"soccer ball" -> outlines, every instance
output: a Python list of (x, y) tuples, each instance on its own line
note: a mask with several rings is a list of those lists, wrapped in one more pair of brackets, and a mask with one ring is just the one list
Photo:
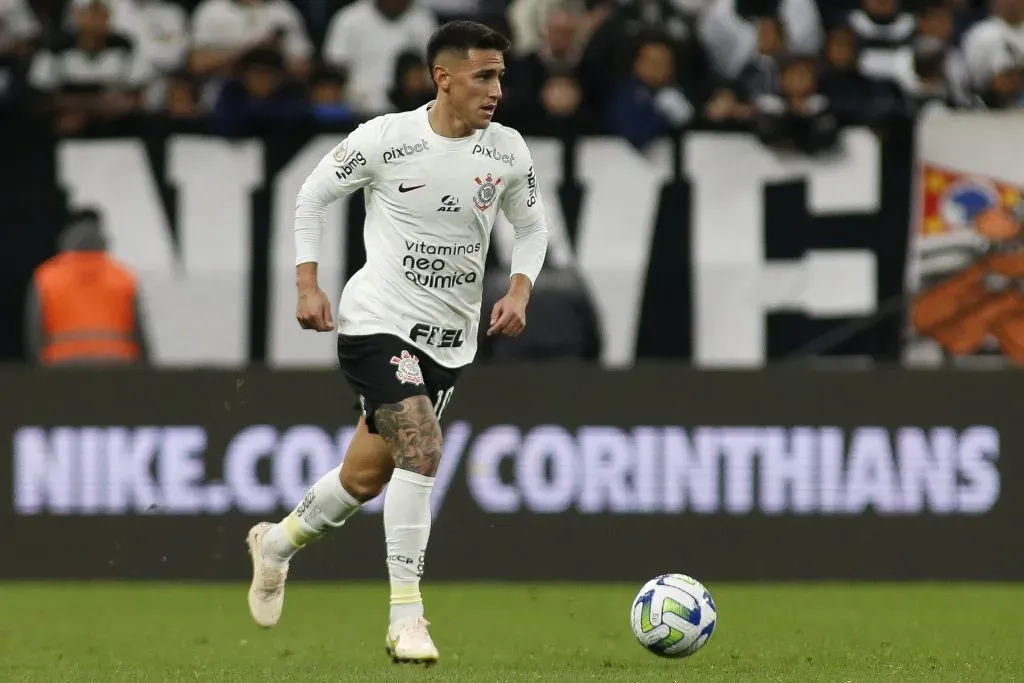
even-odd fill
[(648, 581), (641, 589), (633, 601), (631, 609), (631, 622), (633, 633), (643, 647), (659, 656), (674, 658), (688, 657), (700, 650), (710, 639), (716, 626), (717, 610), (711, 595), (701, 583), (690, 577), (682, 574), (665, 574)]

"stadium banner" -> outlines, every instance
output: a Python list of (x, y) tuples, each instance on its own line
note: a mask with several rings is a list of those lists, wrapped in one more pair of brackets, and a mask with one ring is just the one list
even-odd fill
[[(548, 268), (576, 268), (597, 321), (603, 368), (625, 368), (645, 358), (686, 358), (701, 367), (758, 367), (770, 359), (787, 358), (833, 329), (874, 316), (879, 302), (901, 293), (910, 196), (911, 135), (882, 142), (868, 129), (849, 129), (834, 152), (814, 158), (767, 149), (752, 134), (693, 130), (676, 139), (659, 140), (642, 154), (623, 140), (600, 137), (560, 138), (527, 136), (551, 231)], [(21, 307), (32, 268), (52, 251), (60, 224), (54, 206), (92, 206), (100, 212), (115, 255), (139, 274), (154, 364), (160, 367), (241, 369), (253, 362), (281, 369), (332, 366), (335, 354), (330, 341), (305, 335), (294, 323), (294, 199), (307, 174), (345, 133), (234, 139), (163, 131), (138, 136), (53, 140), (30, 134), (12, 141), (18, 162), (0, 169), (0, 201), (11, 208), (12, 239), (34, 242), (2, 276), (9, 280), (9, 299), (0, 298), (0, 357), (16, 358), (21, 344)], [(322, 285), (335, 302), (344, 282), (366, 261), (362, 235), (365, 207), (358, 193), (333, 204), (323, 239)], [(827, 353), (898, 359), (898, 325), (884, 321), (865, 333), (841, 338)], [(512, 229), (503, 218), (494, 228), (488, 267), (507, 270), (512, 244)]]
[(1001, 367), (1024, 364), (1024, 299), (1019, 282), (1024, 272), (1024, 252), (1021, 231), (1024, 173), (1019, 156), (1007, 142), (1024, 137), (1024, 121), (995, 112), (945, 112), (933, 109), (921, 122), (917, 131), (918, 162), (915, 171), (914, 219), (907, 251), (906, 290), (910, 303), (905, 321), (904, 365), (919, 367)]
[[(432, 498), (434, 521), (427, 563), (427, 579), (630, 580), (667, 571), (684, 571), (712, 579), (1024, 579), (1024, 556), (1015, 540), (1024, 509), (1024, 427), (1017, 408), (1024, 377), (1015, 373), (806, 372), (777, 370), (743, 373), (691, 371), (675, 365), (642, 364), (627, 372), (572, 366), (477, 367), (467, 371), (446, 412), (444, 455)], [(4, 369), (0, 379), (10, 400), (0, 416), (3, 464), (0, 468), (0, 523), (7, 547), (0, 578), (244, 579), (249, 571), (243, 537), (254, 521), (280, 519), (301, 499), (308, 486), (342, 459), (354, 422), (351, 397), (336, 371), (38, 372)], [(292, 567), (293, 576), (317, 579), (382, 578), (385, 570), (380, 496), (337, 532), (309, 547)]]

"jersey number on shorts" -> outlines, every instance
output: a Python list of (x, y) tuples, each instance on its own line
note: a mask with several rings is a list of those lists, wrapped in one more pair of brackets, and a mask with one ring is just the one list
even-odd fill
[(446, 390), (438, 390), (434, 408), (437, 419), (440, 419), (450, 400), (454, 390), (454, 385)]

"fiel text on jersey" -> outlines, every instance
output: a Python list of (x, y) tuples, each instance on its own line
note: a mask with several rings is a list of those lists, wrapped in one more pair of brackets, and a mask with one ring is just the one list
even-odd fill
[(457, 328), (446, 328), (436, 325), (421, 322), (415, 324), (409, 332), (409, 338), (414, 343), (421, 343), (439, 348), (458, 348), (464, 345), (464, 330)]

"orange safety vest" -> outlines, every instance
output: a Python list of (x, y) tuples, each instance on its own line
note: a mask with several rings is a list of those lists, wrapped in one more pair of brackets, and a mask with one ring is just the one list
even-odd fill
[(134, 275), (103, 252), (65, 252), (51, 258), (39, 266), (34, 273), (34, 284), (39, 298), (43, 327), (42, 363), (47, 365), (84, 360), (109, 360), (117, 362), (137, 361), (141, 354), (135, 336), (136, 321), (135, 302), (137, 283)]

